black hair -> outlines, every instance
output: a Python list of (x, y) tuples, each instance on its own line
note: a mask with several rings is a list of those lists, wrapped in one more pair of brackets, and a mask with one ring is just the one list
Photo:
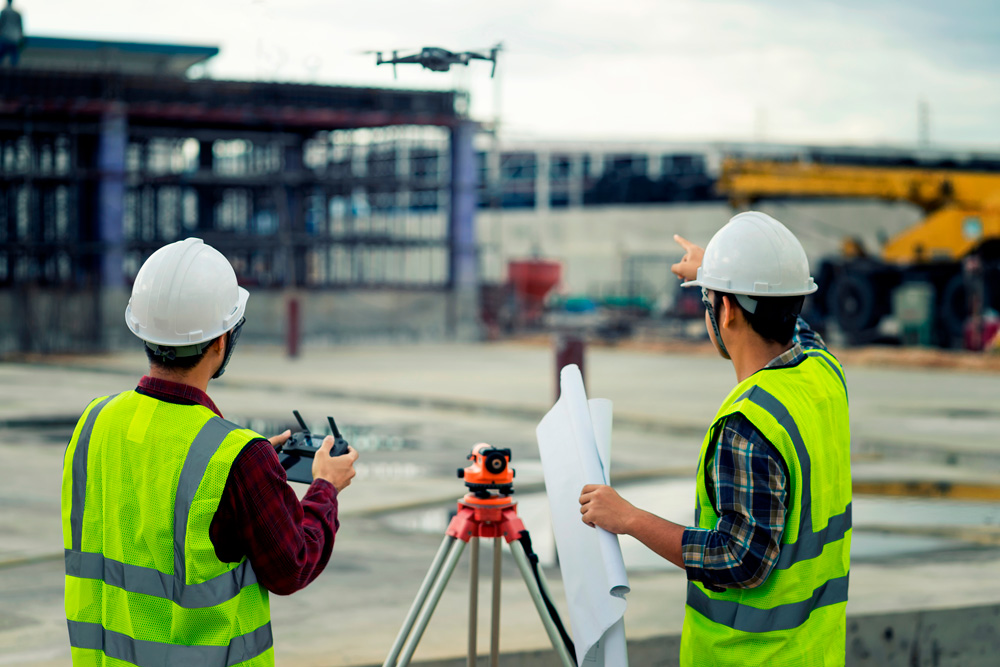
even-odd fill
[(767, 341), (773, 342), (783, 345), (789, 344), (794, 334), (797, 319), (804, 302), (804, 296), (764, 297), (748, 297), (756, 301), (757, 305), (754, 314), (747, 311), (739, 302), (733, 294), (714, 291), (713, 298), (713, 306), (718, 318), (720, 311), (722, 296), (729, 296), (731, 304), (740, 309), (751, 328), (755, 332)]
[(143, 345), (150, 364), (164, 370), (175, 371), (187, 371), (197, 366), (205, 356), (209, 348), (220, 336), (204, 344), (203, 348), (198, 352), (184, 356), (177, 356), (173, 352), (177, 349), (165, 346), (152, 346), (144, 341)]

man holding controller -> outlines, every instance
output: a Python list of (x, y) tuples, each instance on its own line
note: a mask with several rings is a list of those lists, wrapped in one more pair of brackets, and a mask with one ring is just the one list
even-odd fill
[(65, 455), (62, 488), (62, 513), (66, 566), (66, 609), (74, 664), (107, 664), (106, 658), (136, 665), (266, 666), (275, 664), (267, 592), (286, 595), (305, 587), (321, 573), (330, 558), (337, 529), (337, 495), (352, 482), (357, 451), (330, 457), (334, 436), (327, 436), (312, 462), (313, 481), (301, 502), (289, 485), (275, 449), (290, 438), (289, 430), (269, 439), (223, 419), (207, 391), (209, 381), (222, 375), (239, 338), (249, 293), (238, 285), (233, 268), (221, 253), (193, 237), (159, 248), (140, 268), (125, 315), (128, 328), (144, 342), (151, 369), (134, 390), (93, 400), (79, 420)]

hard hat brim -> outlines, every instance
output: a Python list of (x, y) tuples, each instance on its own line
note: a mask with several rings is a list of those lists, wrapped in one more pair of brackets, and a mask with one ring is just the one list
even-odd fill
[(817, 291), (818, 285), (813, 281), (810, 289), (806, 290), (789, 291), (785, 292), (781, 291), (769, 291), (765, 292), (739, 289), (735, 289), (708, 281), (696, 280), (683, 282), (680, 287), (701, 287), (729, 294), (745, 295), (756, 297), (773, 297), (796, 296), (802, 296), (811, 294)]

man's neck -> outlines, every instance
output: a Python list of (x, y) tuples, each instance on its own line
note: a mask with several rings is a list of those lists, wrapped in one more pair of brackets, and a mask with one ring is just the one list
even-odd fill
[(742, 383), (745, 379), (767, 366), (769, 362), (792, 347), (792, 343), (784, 345), (766, 341), (760, 340), (758, 341), (751, 341), (735, 350), (731, 350), (731, 357), (737, 377), (738, 383)]
[(194, 372), (195, 369), (189, 372), (181, 373), (164, 369), (151, 365), (148, 374), (152, 378), (169, 381), (190, 386), (198, 389), (207, 394), (208, 378), (199, 373)]

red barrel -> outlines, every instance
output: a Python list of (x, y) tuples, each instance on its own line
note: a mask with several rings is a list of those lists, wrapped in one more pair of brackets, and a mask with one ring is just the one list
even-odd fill
[(531, 322), (537, 319), (541, 314), (546, 296), (559, 282), (561, 278), (561, 264), (555, 261), (535, 259), (531, 260), (510, 261), (508, 265), (508, 277), (520, 305), (524, 321)]

